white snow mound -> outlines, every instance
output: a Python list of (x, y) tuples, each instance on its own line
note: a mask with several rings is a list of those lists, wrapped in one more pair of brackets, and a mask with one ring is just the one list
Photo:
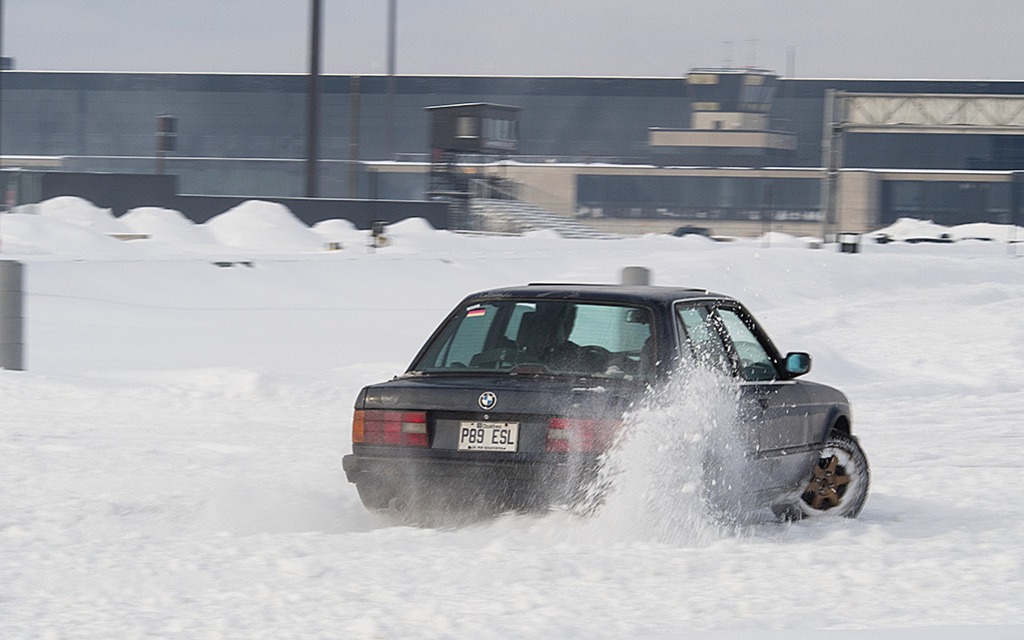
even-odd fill
[(340, 243), (342, 248), (367, 245), (369, 241), (369, 231), (359, 229), (351, 221), (344, 219), (332, 219), (316, 223), (311, 230), (322, 238), (323, 243)]
[(808, 246), (809, 242), (806, 238), (800, 238), (787, 234), (779, 232), (769, 232), (761, 236), (758, 240), (763, 246), (765, 244), (776, 247), (785, 247), (804, 248)]
[(403, 237), (411, 237), (417, 235), (427, 236), (432, 235), (438, 232), (427, 220), (421, 217), (409, 218), (387, 225), (385, 234)]
[(315, 251), (323, 248), (323, 241), (321, 237), (304, 224), (284, 205), (251, 199), (211, 219), (203, 225), (219, 243), (231, 247), (257, 250), (280, 251)]
[(155, 207), (139, 207), (129, 211), (118, 219), (128, 228), (135, 233), (145, 234), (153, 239), (175, 245), (202, 244), (213, 244), (214, 241), (207, 230), (197, 225), (177, 210)]
[[(52, 219), (87, 228), (100, 233), (126, 233), (130, 231), (126, 226), (113, 216), (110, 209), (98, 207), (89, 201), (75, 196), (59, 196), (31, 206), (31, 211), (45, 218)], [(26, 208), (25, 213), (31, 212)]]
[(1024, 228), (1012, 225), (982, 222), (965, 224), (949, 227), (937, 224), (930, 220), (921, 220), (909, 218), (901, 218), (889, 226), (878, 230), (872, 233), (872, 238), (885, 235), (894, 240), (902, 241), (910, 239), (938, 239), (967, 240), (971, 239), (1004, 242), (1015, 242), (1024, 240)]
[(2, 226), (2, 248), (5, 255), (14, 253), (22, 255), (56, 255), (75, 258), (91, 258), (101, 260), (123, 257), (130, 249), (126, 244), (105, 234), (84, 226), (52, 217), (22, 213), (8, 213), (3, 215)]

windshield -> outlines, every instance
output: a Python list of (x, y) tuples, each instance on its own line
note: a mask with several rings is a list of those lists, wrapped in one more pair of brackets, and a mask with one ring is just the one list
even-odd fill
[(472, 304), (460, 310), (428, 346), (409, 371), (427, 373), (501, 372), (506, 373), (602, 376), (634, 379), (648, 379), (653, 375), (654, 351), (651, 328), (651, 313), (647, 308), (610, 304), (589, 304), (566, 301), (509, 300), (503, 299)]

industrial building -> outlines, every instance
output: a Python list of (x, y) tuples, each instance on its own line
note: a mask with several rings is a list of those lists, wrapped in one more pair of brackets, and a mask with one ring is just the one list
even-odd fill
[[(317, 195), (340, 203), (353, 200), (423, 201), (440, 197), (437, 185), (440, 160), (457, 176), (468, 200), (514, 199), (594, 229), (622, 233), (660, 231), (695, 222), (726, 234), (758, 233), (767, 227), (799, 234), (868, 230), (908, 216), (949, 224), (980, 221), (1021, 223), (1024, 215), (1024, 81), (861, 80), (782, 78), (767, 69), (709, 68), (670, 78), (384, 76), (323, 76), (319, 83), (320, 126)], [(0, 152), (9, 205), (81, 188), (102, 206), (167, 206), (168, 194), (224, 197), (301, 198), (305, 193), (307, 77), (300, 75), (51, 72), (9, 70), (2, 73)], [(474, 135), (503, 143), (461, 147), (455, 157), (438, 147), (436, 107), (462, 105), (504, 109), (515, 118), (492, 119), (479, 130), (451, 128), (450, 135), (465, 142)], [(134, 176), (104, 203), (104, 191), (80, 187), (101, 173)]]

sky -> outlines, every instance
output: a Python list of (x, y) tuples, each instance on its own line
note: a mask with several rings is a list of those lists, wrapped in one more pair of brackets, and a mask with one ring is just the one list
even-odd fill
[[(983, 0), (976, 2), (925, 0), (835, 2), (818, 0), (735, 1), (617, 0), (517, 0), (513, 2), (470, 0), (398, 0), (396, 69), (399, 74), (484, 75), (681, 76), (695, 66), (760, 66), (798, 77), (978, 79), (1024, 80), (1019, 30), (1024, 20), (1024, 4), (1018, 0)], [(14, 57), (17, 69), (34, 70), (301, 73), (308, 71), (310, 0), (5, 0), (3, 54)], [(387, 0), (324, 0), (323, 73), (383, 74), (387, 68)]]

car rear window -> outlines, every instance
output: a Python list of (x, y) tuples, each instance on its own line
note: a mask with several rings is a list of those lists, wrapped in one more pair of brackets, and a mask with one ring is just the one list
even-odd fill
[(503, 300), (476, 303), (460, 309), (429, 344), (410, 370), (426, 373), (494, 372), (600, 376), (648, 379), (653, 373), (654, 348), (651, 326), (652, 315), (649, 309), (635, 306), (551, 300)]

